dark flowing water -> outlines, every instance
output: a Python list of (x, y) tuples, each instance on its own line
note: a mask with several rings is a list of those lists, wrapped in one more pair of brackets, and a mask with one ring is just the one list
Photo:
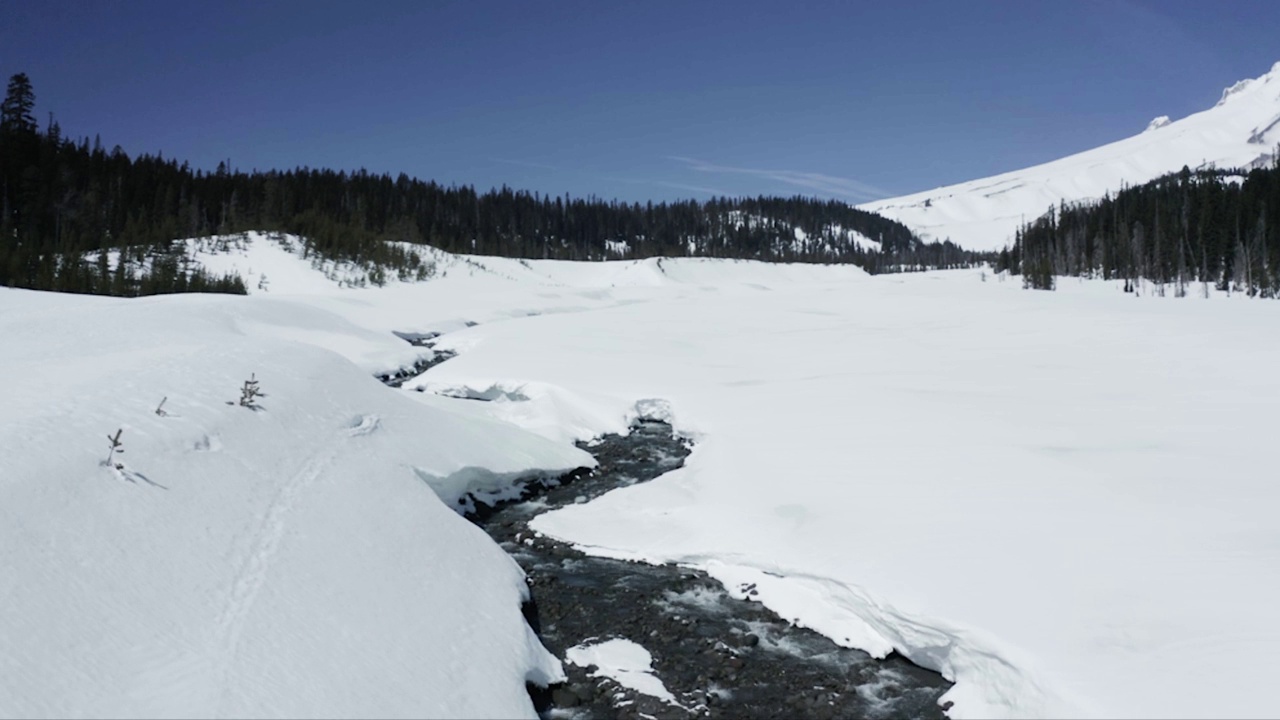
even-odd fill
[(509, 552), (527, 572), (533, 599), (524, 612), (548, 649), (563, 660), (569, 647), (621, 637), (644, 646), (653, 656), (654, 673), (675, 697), (677, 706), (620, 686), (611, 679), (588, 676), (591, 670), (565, 663), (569, 682), (551, 689), (529, 688), (542, 716), (548, 718), (685, 718), (690, 717), (775, 718), (779, 717), (832, 718), (945, 717), (937, 701), (952, 683), (895, 655), (879, 661), (860, 651), (842, 648), (817, 633), (791, 625), (757, 602), (729, 597), (722, 585), (702, 572), (670, 565), (653, 565), (592, 557), (529, 530), (527, 522), (542, 512), (595, 498), (617, 487), (648, 481), (682, 465), (691, 449), (665, 423), (643, 422), (625, 436), (611, 435), (582, 446), (601, 463), (593, 472), (579, 471), (550, 482), (527, 485), (524, 499), (489, 507), (479, 503), (469, 517)]

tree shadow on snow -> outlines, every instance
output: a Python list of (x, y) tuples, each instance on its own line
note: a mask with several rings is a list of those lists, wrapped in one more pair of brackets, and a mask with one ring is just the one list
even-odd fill
[(127, 469), (120, 465), (117, 465), (110, 468), (113, 473), (120, 479), (137, 485), (140, 481), (148, 485), (162, 489), (168, 490), (169, 487), (152, 480), (143, 473)]

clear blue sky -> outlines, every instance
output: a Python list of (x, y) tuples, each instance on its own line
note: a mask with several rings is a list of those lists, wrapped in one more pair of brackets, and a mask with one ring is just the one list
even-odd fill
[(1280, 57), (1280, 4), (1273, 2), (1138, 0), (879, 2), (485, 2), (192, 2), (0, 0), (0, 73), (28, 72), (34, 84), (41, 124), (53, 110), (65, 134), (100, 138), (131, 153), (158, 152), (210, 169), (225, 157), (242, 170), (306, 166), (402, 173), (443, 182), (637, 200), (748, 194), (818, 195), (856, 201), (926, 189), (1038, 163), (1137, 133), (1156, 115), (1184, 116), (1212, 105), (1227, 84), (1265, 73)]

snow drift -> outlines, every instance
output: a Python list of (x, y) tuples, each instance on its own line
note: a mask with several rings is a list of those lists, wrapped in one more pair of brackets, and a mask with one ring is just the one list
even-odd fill
[[(546, 683), (563, 677), (559, 662), (543, 649), (519, 612), (526, 591), (520, 567), (453, 509), (462, 494), (529, 474), (554, 473), (593, 462), (587, 454), (502, 424), (416, 403), (382, 386), (363, 368), (325, 347), (395, 362), (410, 345), (361, 329), (327, 312), (289, 301), (217, 296), (175, 296), (130, 300), (63, 296), (0, 288), (0, 363), (6, 377), (0, 423), (0, 716), (53, 716), (533, 716), (524, 681)], [(257, 412), (232, 403), (253, 374), (266, 394)], [(119, 470), (102, 466), (115, 430), (123, 428)]]

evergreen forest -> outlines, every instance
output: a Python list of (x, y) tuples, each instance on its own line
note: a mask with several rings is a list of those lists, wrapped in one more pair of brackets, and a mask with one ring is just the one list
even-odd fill
[[(130, 157), (118, 146), (107, 151), (98, 138), (67, 139), (52, 116), (42, 131), (35, 118), (35, 94), (29, 79), (23, 73), (10, 78), (0, 118), (0, 285), (82, 293), (137, 295), (175, 292), (246, 292), (240, 277), (211, 277), (174, 248), (174, 239), (256, 230), (293, 233), (305, 238), (305, 252), (327, 259), (357, 263), (381, 276), (423, 277), (421, 256), (389, 241), (431, 245), (449, 252), (528, 258), (597, 260), (692, 256), (751, 259), (778, 262), (853, 263), (875, 273), (969, 266), (991, 259), (947, 242), (924, 243), (903, 225), (838, 201), (803, 198), (720, 199), (643, 204), (538, 195), (503, 187), (480, 193), (471, 187), (447, 186), (406, 176), (313, 169), (238, 172), (226, 161), (209, 173), (159, 154)], [(854, 242), (850, 230), (877, 241), (880, 247)]]
[(1062, 204), (1019, 230), (1012, 246), (999, 253), (995, 269), (1022, 274), (1026, 288), (1053, 289), (1056, 276), (1096, 277), (1124, 281), (1125, 292), (1142, 292), (1144, 282), (1151, 284), (1150, 293), (1183, 296), (1196, 292), (1207, 296), (1210, 288), (1262, 297), (1280, 297), (1280, 161), (1269, 168), (1182, 170), (1139, 186), (1131, 187), (1092, 203)]

